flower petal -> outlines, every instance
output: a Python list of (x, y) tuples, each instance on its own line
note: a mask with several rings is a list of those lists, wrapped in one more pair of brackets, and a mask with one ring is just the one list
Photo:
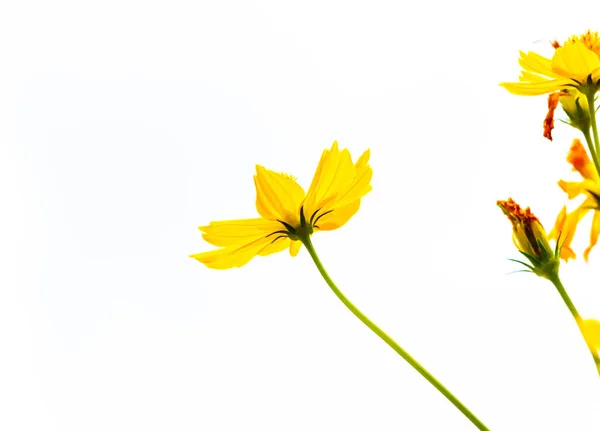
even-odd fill
[(514, 83), (501, 83), (500, 85), (513, 94), (529, 96), (539, 95), (549, 93), (562, 89), (567, 88), (573, 84), (573, 81), (569, 79), (554, 79), (537, 82), (528, 83), (524, 82)]
[(584, 338), (590, 349), (596, 351), (600, 350), (600, 321), (592, 319), (582, 319), (579, 321), (582, 334), (583, 334)]
[(348, 150), (339, 151), (337, 141), (335, 141), (330, 150), (324, 150), (324, 151), (303, 204), (305, 216), (309, 219), (314, 214), (326, 205), (337, 198), (339, 193), (345, 190), (353, 180), (355, 175), (355, 168)]
[(294, 257), (297, 255), (302, 245), (301, 241), (297, 241), (299, 240), (295, 241), (291, 241), (289, 251), (291, 256)]
[(525, 52), (520, 51), (519, 63), (524, 70), (524, 72), (533, 73), (549, 77), (553, 77), (557, 78), (559, 77), (552, 69), (552, 60), (533, 52), (523, 53)]
[(284, 237), (272, 236), (272, 242), (260, 251), (259, 254), (261, 256), (265, 256), (285, 250), (289, 245), (290, 240), (288, 236)]
[(567, 162), (573, 166), (573, 170), (579, 172), (583, 178), (597, 182), (598, 180), (598, 175), (594, 165), (591, 161), (584, 147), (579, 139), (574, 139), (567, 156)]
[(299, 214), (300, 206), (305, 196), (304, 190), (295, 180), (288, 176), (267, 169), (257, 164), (256, 169), (257, 174), (254, 177), (255, 185), (257, 194), (256, 199), (256, 205), (258, 213), (265, 219), (274, 221), (281, 220), (293, 226), (299, 225)]
[(579, 41), (568, 42), (562, 47), (556, 49), (552, 61), (552, 70), (556, 73), (564, 77), (575, 79), (581, 83), (585, 83), (588, 76), (596, 69), (600, 67), (600, 60), (596, 54)]
[(212, 222), (207, 226), (198, 227), (203, 233), (203, 239), (215, 246), (224, 247), (247, 244), (258, 238), (266, 236), (274, 232), (285, 229), (281, 223), (267, 220), (260, 218), (254, 219), (244, 219)]
[(600, 211), (594, 211), (590, 237), (590, 244), (586, 249), (583, 254), (584, 259), (587, 263), (589, 255), (591, 250), (597, 243), (600, 232)]
[(356, 167), (356, 173), (354, 179), (346, 189), (338, 195), (337, 199), (328, 203), (324, 208), (324, 212), (341, 207), (347, 206), (355, 201), (360, 199), (373, 189), (370, 183), (372, 178), (372, 170), (368, 163), (369, 154), (368, 149), (357, 162)]
[(570, 246), (572, 241), (578, 224), (589, 210), (589, 208), (584, 208), (583, 205), (569, 214), (564, 206), (558, 216), (554, 226), (549, 235), (549, 238), (553, 238), (559, 240), (559, 247), (561, 250), (561, 258), (567, 261), (572, 258), (576, 258), (576, 255)]
[(558, 183), (559, 187), (567, 194), (568, 199), (572, 199), (582, 194), (584, 194), (589, 190), (593, 191), (597, 189), (597, 184), (592, 181), (588, 180), (577, 182), (568, 182), (563, 180), (559, 180)]
[(552, 141), (552, 131), (554, 127), (554, 113), (557, 107), (559, 102), (559, 98), (562, 96), (563, 92), (555, 92), (548, 95), (548, 112), (544, 120), (544, 131), (543, 136)]
[(318, 220), (316, 228), (324, 231), (337, 229), (345, 224), (359, 209), (361, 201), (358, 199), (345, 206), (335, 208), (332, 212), (326, 213), (323, 217)]
[(255, 256), (261, 253), (264, 248), (269, 246), (274, 240), (269, 237), (262, 237), (248, 243), (241, 245), (236, 245), (207, 252), (191, 255), (189, 256), (205, 264), (207, 267), (215, 269), (227, 269), (235, 267), (240, 267), (246, 264)]

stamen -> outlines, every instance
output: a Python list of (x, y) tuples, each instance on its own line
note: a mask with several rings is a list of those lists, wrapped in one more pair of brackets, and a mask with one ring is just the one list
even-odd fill
[(589, 29), (587, 32), (580, 36), (573, 36), (568, 40), (573, 43), (579, 41), (585, 45), (589, 49), (598, 55), (600, 55), (600, 39), (597, 32), (592, 33)]

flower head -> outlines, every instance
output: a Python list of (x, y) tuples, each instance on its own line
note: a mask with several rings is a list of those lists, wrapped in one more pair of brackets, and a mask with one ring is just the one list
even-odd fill
[(600, 215), (598, 198), (600, 197), (600, 180), (597, 172), (587, 153), (579, 139), (574, 139), (566, 159), (582, 177), (582, 181), (576, 182), (559, 181), (558, 184), (567, 195), (570, 200), (582, 194), (586, 199), (573, 211), (568, 214), (565, 206), (558, 215), (554, 226), (550, 233), (550, 238), (557, 238), (559, 234), (561, 238), (561, 258), (566, 260), (577, 256), (570, 246), (578, 224), (590, 210), (594, 210), (590, 240), (590, 244), (584, 252), (584, 258), (587, 262), (591, 250), (597, 242), (600, 231)]
[(530, 271), (541, 277), (549, 278), (557, 273), (559, 264), (559, 260), (557, 256), (557, 250), (554, 250), (550, 247), (546, 233), (543, 227), (535, 215), (534, 215), (528, 207), (524, 210), (510, 198), (506, 201), (498, 201), (497, 204), (512, 223), (513, 229), (513, 241), (520, 253), (527, 257), (531, 264), (518, 261), (528, 267)]
[(592, 33), (589, 31), (581, 36), (572, 36), (562, 47), (557, 44), (553, 44), (556, 48), (552, 60), (533, 52), (520, 52), (519, 63), (523, 69), (518, 82), (499, 84), (510, 92), (519, 95), (540, 95), (566, 89), (575, 89), (585, 94), (594, 94), (600, 87), (600, 39), (597, 32)]
[(336, 141), (330, 149), (324, 151), (307, 194), (293, 177), (266, 169), (257, 164), (254, 179), (256, 191), (256, 208), (261, 218), (212, 222), (207, 226), (200, 227), (204, 240), (220, 248), (190, 256), (214, 269), (226, 269), (245, 265), (256, 255), (264, 256), (289, 248), (291, 256), (295, 256), (299, 251), (302, 239), (319, 230), (332, 230), (341, 227), (358, 211), (362, 197), (371, 190), (372, 170), (368, 163), (370, 155), (369, 150), (365, 151), (354, 165), (348, 149), (340, 150)]

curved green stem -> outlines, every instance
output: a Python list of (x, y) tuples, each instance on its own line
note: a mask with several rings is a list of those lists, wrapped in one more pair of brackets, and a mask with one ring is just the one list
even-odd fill
[(308, 234), (300, 239), (307, 249), (320, 273), (334, 293), (351, 312), (362, 322), (385, 342), (405, 360), (418, 372), (440, 392), (474, 424), (479, 430), (486, 431), (490, 430), (465, 406), (444, 386), (407, 352), (388, 335), (359, 310), (337, 287), (324, 268), (313, 246)]
[[(600, 143), (598, 135), (598, 130), (596, 118), (596, 113), (594, 104), (595, 90), (593, 91), (588, 91), (586, 94), (590, 119), (594, 142), (593, 146), (595, 150), (593, 154), (595, 154), (596, 158), (594, 161), (598, 173), (600, 176), (600, 165), (598, 162), (598, 156), (600, 152)], [(586, 138), (588, 142), (588, 147), (590, 147), (590, 152), (592, 146), (588, 130)]]
[(589, 150), (595, 167), (599, 176), (600, 176), (600, 162), (598, 158), (598, 155), (595, 149), (595, 146), (593, 142), (590, 134), (589, 129), (587, 130), (582, 130)]
[[(561, 297), (574, 318), (585, 340), (582, 323), (583, 321), (576, 308), (565, 289), (557, 273), (548, 279), (554, 284)], [(600, 374), (600, 357), (597, 351), (590, 348), (590, 353), (591, 353)]]

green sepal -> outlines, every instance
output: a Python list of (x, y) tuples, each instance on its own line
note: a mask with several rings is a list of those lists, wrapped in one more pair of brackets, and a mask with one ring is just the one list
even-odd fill
[(519, 263), (525, 266), (531, 270), (532, 271), (522, 270), (516, 272), (519, 272), (525, 271), (528, 272), (533, 272), (534, 269), (536, 269), (532, 266), (522, 261), (516, 259), (508, 258), (508, 260), (518, 263)]

